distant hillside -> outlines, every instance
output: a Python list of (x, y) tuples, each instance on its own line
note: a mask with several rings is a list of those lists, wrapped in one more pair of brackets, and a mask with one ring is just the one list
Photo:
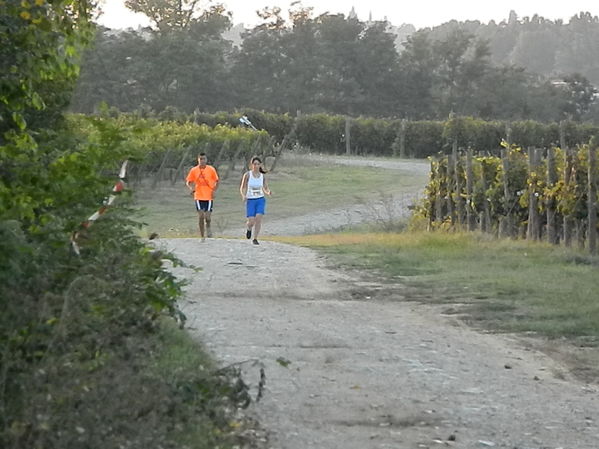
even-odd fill
[[(581, 12), (570, 19), (567, 23), (549, 20), (537, 15), (530, 17), (520, 17), (512, 10), (507, 19), (498, 23), (493, 21), (486, 23), (471, 21), (460, 22), (455, 20), (430, 28), (417, 29), (414, 25), (405, 23), (398, 26), (390, 23), (388, 31), (396, 35), (396, 46), (400, 52), (406, 40), (415, 32), (428, 33), (432, 40), (441, 40), (457, 29), (461, 29), (489, 42), (492, 62), (496, 65), (515, 65), (548, 78), (561, 76), (565, 74), (579, 73), (588, 79), (594, 86), (599, 86), (599, 18), (588, 12)], [(222, 35), (236, 46), (241, 45), (242, 39), (241, 35), (246, 29), (243, 24), (237, 24)]]
[[(599, 18), (588, 12), (582, 12), (572, 17), (568, 23), (548, 20), (538, 16), (519, 18), (513, 10), (507, 20), (497, 23), (493, 21), (485, 24), (478, 21), (469, 21), (463, 22), (453, 21), (431, 28), (422, 29), (417, 31), (429, 33), (432, 40), (441, 40), (457, 29), (462, 29), (482, 39), (488, 39), (492, 62), (497, 65), (514, 65), (525, 68), (527, 71), (549, 77), (557, 77), (564, 74), (579, 73), (584, 76), (595, 86), (599, 86)], [(405, 33), (401, 39), (406, 38)]]

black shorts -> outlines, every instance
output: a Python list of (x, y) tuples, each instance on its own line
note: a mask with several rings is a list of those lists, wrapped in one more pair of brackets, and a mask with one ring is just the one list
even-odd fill
[(213, 208), (213, 200), (195, 200), (196, 209), (199, 213), (199, 211), (203, 211), (212, 212)]

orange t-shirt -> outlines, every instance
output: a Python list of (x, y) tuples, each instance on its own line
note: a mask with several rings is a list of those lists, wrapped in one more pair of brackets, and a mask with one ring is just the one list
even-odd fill
[(213, 195), (214, 189), (219, 178), (217, 173), (213, 166), (207, 165), (203, 168), (198, 165), (190, 170), (187, 176), (186, 181), (194, 183), (194, 199), (204, 201), (213, 200)]

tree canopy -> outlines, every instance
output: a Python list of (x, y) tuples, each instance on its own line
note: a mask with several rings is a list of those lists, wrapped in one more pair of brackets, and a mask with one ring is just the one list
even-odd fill
[(483, 24), (477, 21), (461, 22), (454, 21), (410, 34), (402, 30), (402, 40), (398, 46), (396, 28), (387, 22), (363, 22), (354, 17), (328, 13), (314, 17), (312, 9), (296, 4), (285, 14), (276, 6), (257, 11), (263, 23), (245, 31), (236, 45), (222, 36), (231, 27), (230, 14), (221, 6), (202, 9), (197, 1), (151, 0), (129, 0), (128, 5), (136, 11), (144, 12), (154, 23), (153, 28), (119, 33), (104, 29), (98, 32), (95, 46), (87, 53), (72, 109), (91, 113), (101, 99), (126, 112), (145, 107), (159, 112), (171, 106), (187, 114), (197, 110), (209, 112), (247, 107), (277, 112), (325, 112), (339, 114), (422, 119), (442, 119), (453, 113), (491, 119), (581, 120), (597, 118), (599, 113), (592, 79), (599, 81), (597, 62), (599, 20), (587, 13), (576, 15), (567, 25), (537, 17), (519, 19), (513, 12), (506, 22)]

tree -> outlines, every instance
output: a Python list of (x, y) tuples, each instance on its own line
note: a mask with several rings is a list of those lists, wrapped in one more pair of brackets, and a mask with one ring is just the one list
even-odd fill
[(291, 23), (291, 28), (281, 35), (280, 43), (284, 51), (284, 59), (281, 68), (280, 107), (282, 111), (288, 111), (294, 113), (299, 110), (306, 112), (314, 112), (314, 100), (316, 93), (316, 75), (319, 69), (317, 55), (319, 47), (316, 31), (316, 23), (311, 16), (312, 8), (301, 8), (297, 10), (290, 10), (289, 15)]
[[(64, 253), (63, 247), (46, 237), (59, 235), (64, 239), (64, 218), (49, 211), (56, 198), (57, 176), (53, 176), (51, 164), (56, 162), (56, 156), (51, 150), (41, 147), (37, 139), (45, 127), (54, 128), (60, 121), (62, 112), (68, 101), (68, 94), (77, 74), (78, 51), (89, 37), (92, 5), (89, 1), (55, 0), (48, 4), (44, 1), (24, 2), (12, 1), (0, 1), (0, 156), (0, 308), (0, 365), (4, 374), (0, 377), (0, 447), (15, 447), (32, 446), (19, 438), (21, 433), (34, 433), (29, 429), (35, 425), (22, 419), (28, 409), (35, 408), (24, 398), (34, 386), (23, 381), (23, 372), (32, 372), (31, 365), (40, 358), (39, 353), (47, 354), (44, 345), (48, 343), (48, 328), (43, 332), (45, 321), (35, 307), (41, 308), (40, 299), (53, 279), (44, 284), (39, 282), (48, 268), (44, 262), (57, 263), (48, 257), (42, 257), (43, 248), (53, 247)], [(51, 275), (58, 280), (66, 271), (63, 265)], [(22, 426), (23, 432), (10, 432), (16, 426)]]
[(562, 109), (565, 118), (569, 118), (575, 120), (579, 120), (583, 115), (589, 111), (594, 100), (599, 91), (596, 87), (591, 84), (584, 76), (576, 73), (563, 77), (564, 84), (561, 87), (564, 98)]
[(361, 105), (365, 98), (365, 93), (363, 87), (357, 79), (358, 47), (360, 38), (364, 30), (364, 25), (356, 19), (346, 18), (341, 14), (336, 15), (323, 15), (318, 18), (316, 28), (318, 47), (317, 59), (319, 68), (315, 82), (317, 91), (315, 102), (322, 110), (334, 113), (354, 115), (359, 113)]
[(265, 7), (261, 10), (257, 11), (257, 14), (264, 22), (256, 27), (257, 29), (264, 30), (277, 30), (281, 31), (287, 28), (286, 20), (281, 15), (282, 11), (280, 7), (275, 6), (273, 7)]
[(8, 132), (21, 133), (27, 129), (34, 130), (43, 125), (52, 126), (60, 117), (60, 113), (68, 103), (70, 91), (78, 74), (77, 64), (81, 45), (89, 39), (91, 31), (91, 14), (92, 2), (85, 0), (73, 1), (57, 0), (50, 6), (43, 1), (29, 2), (5, 1), (0, 3), (0, 71), (2, 78), (0, 96), (0, 145), (6, 141)]
[(467, 114), (465, 106), (475, 93), (476, 85), (482, 80), (489, 65), (489, 54), (488, 44), (485, 40), (475, 39), (474, 35), (466, 33), (462, 29), (457, 29), (449, 34), (445, 40), (434, 42), (433, 47), (433, 56), (438, 61), (437, 72), (440, 83), (439, 88), (440, 110), (443, 117), (452, 111), (459, 115)]
[(155, 56), (151, 51), (147, 32), (126, 31), (119, 33), (113, 33), (105, 29), (97, 29), (92, 46), (85, 51), (82, 66), (81, 74), (70, 105), (72, 111), (87, 113), (93, 113), (101, 103), (106, 103), (123, 111), (133, 111), (146, 101), (146, 77), (152, 73), (152, 63)]
[(399, 74), (398, 55), (394, 42), (395, 36), (388, 32), (388, 22), (376, 22), (367, 26), (361, 34), (357, 45), (355, 77), (360, 85), (365, 95), (363, 103), (360, 108), (360, 113), (378, 117), (395, 115), (397, 108), (397, 79)]
[(599, 86), (599, 17), (592, 16), (589, 12), (577, 15), (571, 18), (570, 22), (563, 29), (561, 42), (556, 54), (555, 72), (560, 73), (570, 73), (574, 71), (586, 77), (594, 86)]
[(43, 156), (34, 138), (34, 133), (44, 127), (53, 127), (60, 121), (78, 73), (79, 50), (91, 36), (91, 15), (92, 5), (89, 1), (56, 0), (50, 6), (41, 1), (33, 3), (12, 1), (0, 3), (0, 71), (2, 75), (0, 98), (0, 219), (30, 220), (34, 222), (39, 218), (39, 207), (46, 197), (46, 193), (40, 195), (39, 185), (44, 183)]
[(532, 111), (530, 93), (534, 78), (521, 67), (512, 66), (490, 67), (480, 84), (475, 96), (471, 98), (471, 103), (467, 108), (473, 115), (488, 120), (520, 120), (529, 118)]
[(231, 93), (227, 65), (227, 59), (232, 50), (231, 43), (222, 37), (223, 32), (231, 26), (229, 16), (223, 9), (213, 8), (192, 19), (185, 28), (173, 27), (162, 28), (166, 31), (148, 29), (118, 33), (102, 30), (97, 33), (94, 47), (86, 52), (85, 62), (73, 106), (74, 110), (92, 112), (102, 100), (124, 111), (130, 111), (143, 106), (159, 111), (170, 105), (191, 114), (197, 107), (208, 112), (229, 106)]
[(560, 39), (552, 27), (538, 29), (533, 29), (529, 31), (521, 32), (509, 57), (510, 63), (523, 67), (534, 73), (545, 74), (552, 73), (555, 65), (555, 58)]
[(174, 29), (184, 29), (188, 27), (194, 18), (199, 15), (199, 8), (200, 0), (125, 0), (125, 6), (135, 12), (144, 14), (150, 19), (158, 30), (165, 32)]
[(433, 87), (436, 83), (436, 62), (434, 58), (432, 43), (427, 32), (418, 32), (409, 37), (405, 45), (405, 49), (399, 56), (399, 74), (397, 82), (399, 92), (397, 99), (398, 115), (415, 119), (430, 118), (433, 114)]
[(240, 51), (234, 57), (232, 73), (232, 79), (238, 102), (238, 106), (246, 106), (275, 111), (279, 103), (278, 99), (282, 91), (282, 82), (283, 70), (286, 63), (282, 45), (283, 30), (257, 27), (245, 34)]

